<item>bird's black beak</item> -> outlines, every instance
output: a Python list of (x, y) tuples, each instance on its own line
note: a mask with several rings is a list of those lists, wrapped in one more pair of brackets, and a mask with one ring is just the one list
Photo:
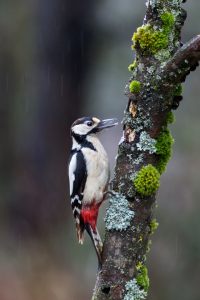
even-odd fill
[(98, 131), (99, 132), (102, 130), (112, 127), (114, 127), (118, 125), (118, 122), (117, 122), (113, 124), (109, 124), (114, 122), (118, 120), (115, 118), (113, 119), (111, 119), (101, 120), (96, 127), (96, 128)]

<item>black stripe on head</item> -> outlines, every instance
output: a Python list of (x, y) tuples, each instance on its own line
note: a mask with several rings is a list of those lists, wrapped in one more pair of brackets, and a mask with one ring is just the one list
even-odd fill
[(98, 127), (94, 127), (88, 134), (88, 135), (92, 134), (96, 134), (100, 132), (101, 131)]

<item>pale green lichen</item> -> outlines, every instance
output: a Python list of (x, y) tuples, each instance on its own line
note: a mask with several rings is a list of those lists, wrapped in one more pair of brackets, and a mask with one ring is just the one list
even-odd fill
[(133, 161), (133, 164), (136, 165), (140, 164), (143, 160), (144, 156), (144, 155), (142, 152), (138, 157), (138, 158)]
[(140, 172), (135, 171), (137, 172), (132, 173), (131, 171), (129, 176), (130, 180), (134, 181), (137, 177), (139, 173)]
[(155, 146), (156, 140), (151, 138), (149, 134), (145, 131), (143, 131), (140, 135), (140, 142), (136, 144), (138, 149), (138, 150), (143, 151), (149, 151), (150, 155), (151, 154), (156, 152), (156, 148)]
[[(150, 0), (150, 4), (152, 7), (153, 8), (159, 4), (160, 2), (160, 0)], [(148, 1), (147, 4), (148, 6)]]
[(152, 67), (147, 67), (147, 72), (151, 75), (153, 75), (156, 69), (155, 66), (150, 66)]
[[(182, 2), (184, 0), (172, 0), (169, 2), (168, 0), (167, 5), (167, 6), (173, 8), (178, 8), (178, 7)], [(157, 6), (158, 8), (161, 2), (160, 0), (150, 0), (150, 2), (149, 2), (152, 7), (153, 8)], [(166, 9), (165, 6), (166, 5), (163, 5), (163, 9)], [(147, 4), (148, 6), (148, 1)]]
[(163, 49), (159, 51), (155, 54), (155, 58), (160, 61), (162, 62), (167, 59), (171, 57), (171, 55), (169, 51), (170, 50), (164, 49)]
[[(142, 115), (142, 112), (140, 116), (141, 117), (136, 117), (132, 118), (129, 113), (125, 112), (124, 118), (123, 120), (123, 124), (132, 128), (135, 132), (139, 132), (150, 127), (151, 127), (152, 123), (150, 118), (149, 115)], [(138, 108), (138, 112), (140, 110), (139, 106)]]
[(104, 222), (105, 220), (107, 230), (117, 230), (121, 231), (126, 229), (130, 226), (130, 222), (133, 217), (134, 217), (134, 213), (130, 208), (130, 204), (122, 194), (117, 194), (111, 198), (110, 201), (110, 205), (106, 212), (106, 217), (105, 215)]
[(142, 287), (137, 284), (137, 280), (135, 278), (126, 283), (125, 287), (127, 292), (124, 298), (124, 300), (136, 300), (145, 299), (147, 295), (147, 292), (143, 291), (145, 290), (140, 288)]

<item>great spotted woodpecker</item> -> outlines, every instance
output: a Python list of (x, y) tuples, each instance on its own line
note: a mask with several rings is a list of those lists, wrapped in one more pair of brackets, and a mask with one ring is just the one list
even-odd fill
[(100, 120), (96, 118), (87, 117), (76, 120), (71, 127), (72, 147), (69, 162), (69, 179), (71, 203), (74, 217), (75, 219), (76, 231), (78, 242), (82, 244), (84, 240), (85, 230), (86, 230), (91, 238), (97, 254), (99, 266), (101, 270), (101, 262), (102, 242), (96, 227), (99, 208), (105, 198), (108, 187), (110, 175), (110, 171), (109, 160), (107, 154), (99, 140), (99, 136), (101, 132), (108, 128), (116, 126), (118, 123), (110, 124), (117, 120), (115, 119)]

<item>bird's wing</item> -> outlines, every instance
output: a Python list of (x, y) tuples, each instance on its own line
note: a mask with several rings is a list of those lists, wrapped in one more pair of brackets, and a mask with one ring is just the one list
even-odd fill
[(84, 238), (85, 226), (84, 222), (81, 217), (81, 213), (83, 194), (84, 189), (86, 180), (87, 178), (87, 173), (86, 164), (84, 158), (84, 157), (81, 151), (72, 151), (69, 160), (69, 178), (70, 192), (71, 202), (73, 213), (75, 219), (77, 236), (79, 242), (83, 243)]

